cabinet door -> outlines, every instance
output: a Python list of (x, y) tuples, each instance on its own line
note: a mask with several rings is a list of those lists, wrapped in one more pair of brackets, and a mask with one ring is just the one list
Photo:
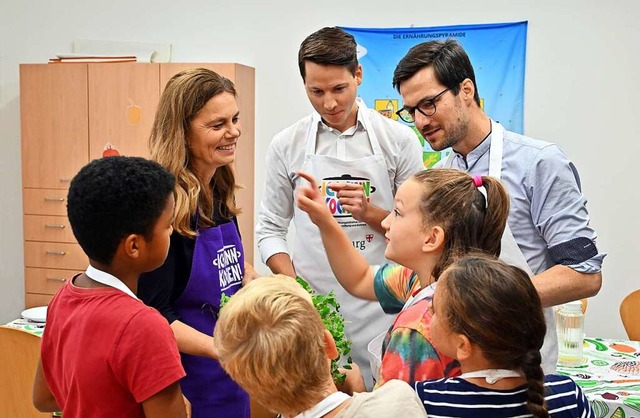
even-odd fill
[(243, 187), (236, 192), (236, 201), (242, 212), (238, 218), (246, 260), (253, 263), (254, 237), (254, 200), (255, 134), (255, 72), (253, 68), (238, 64), (226, 63), (217, 64), (207, 63), (165, 63), (160, 65), (160, 74), (161, 92), (164, 91), (167, 82), (177, 73), (186, 69), (201, 67), (209, 69), (229, 79), (234, 83), (237, 94), (237, 101), (239, 108), (242, 133), (237, 145), (236, 160), (233, 166), (236, 176), (236, 183)]
[(36, 188), (67, 189), (70, 181), (80, 168), (88, 162), (88, 123), (87, 100), (87, 64), (22, 64), (20, 68), (20, 85), (23, 187)]
[(89, 99), (89, 127), (90, 159), (102, 158), (103, 149), (107, 143), (113, 144), (119, 151), (121, 155), (148, 157), (148, 138), (150, 133), (159, 99), (159, 64), (127, 63), (108, 63), (104, 64), (91, 64), (88, 69)]

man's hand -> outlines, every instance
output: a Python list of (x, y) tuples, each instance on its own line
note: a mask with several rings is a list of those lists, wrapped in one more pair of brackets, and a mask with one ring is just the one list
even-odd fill
[(369, 208), (369, 203), (362, 184), (344, 183), (333, 183), (328, 187), (335, 191), (341, 207), (345, 210), (351, 213), (352, 217), (357, 220), (363, 222), (367, 222), (367, 212)]

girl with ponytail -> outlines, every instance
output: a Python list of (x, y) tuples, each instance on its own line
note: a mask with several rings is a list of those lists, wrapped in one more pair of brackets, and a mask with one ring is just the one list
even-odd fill
[[(437, 278), (454, 259), (473, 251), (482, 251), (495, 256), (499, 256), (501, 237), (505, 228), (509, 207), (509, 199), (505, 190), (496, 179), (488, 177), (472, 177), (461, 171), (449, 169), (434, 169), (419, 172), (400, 186), (395, 196), (394, 209), (382, 222), (387, 242), (385, 257), (394, 262), (378, 266), (370, 266), (354, 247), (327, 207), (315, 180), (303, 172), (298, 174), (310, 183), (309, 187), (301, 188), (296, 200), (300, 209), (308, 213), (312, 221), (318, 226), (330, 265), (339, 283), (351, 294), (364, 300), (378, 300), (386, 313), (398, 313), (390, 330), (385, 331), (369, 345), (377, 388), (390, 379), (401, 379), (413, 385), (417, 381), (457, 375), (461, 372), (457, 360), (436, 350), (431, 343), (429, 330), (431, 315), (429, 308)], [(382, 345), (381, 354), (375, 347)]]
[(568, 377), (556, 375), (543, 375), (540, 350), (543, 344), (546, 328), (545, 320), (539, 296), (530, 279), (523, 270), (486, 255), (472, 254), (458, 259), (441, 274), (432, 302), (431, 334), (433, 343), (438, 351), (455, 358), (460, 362), (463, 375), (456, 377), (416, 383), (415, 388), (429, 416), (470, 417), (514, 417), (533, 416), (537, 418), (593, 417), (588, 401), (578, 386)]

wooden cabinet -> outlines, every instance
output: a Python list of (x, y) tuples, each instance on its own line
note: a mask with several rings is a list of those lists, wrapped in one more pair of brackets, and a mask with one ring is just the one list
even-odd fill
[(54, 293), (72, 276), (86, 268), (88, 260), (75, 240), (66, 216), (66, 196), (70, 181), (80, 168), (93, 159), (100, 158), (107, 142), (114, 145), (122, 155), (148, 156), (148, 139), (160, 96), (168, 80), (176, 73), (184, 69), (198, 67), (208, 68), (230, 79), (236, 86), (242, 126), (242, 135), (238, 144), (235, 167), (238, 183), (242, 186), (237, 195), (237, 201), (242, 210), (239, 221), (247, 261), (253, 260), (254, 215), (254, 146), (255, 92), (254, 69), (238, 64), (182, 63), (104, 63), (86, 64), (24, 64), (20, 66), (20, 77), (25, 269), (25, 306), (30, 307), (46, 304)]

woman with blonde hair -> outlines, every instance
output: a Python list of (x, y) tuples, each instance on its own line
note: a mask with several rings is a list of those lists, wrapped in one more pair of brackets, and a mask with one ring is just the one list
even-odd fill
[(161, 97), (150, 137), (151, 158), (165, 167), (176, 176), (174, 230), (167, 259), (161, 268), (140, 277), (138, 293), (144, 302), (158, 309), (170, 323), (178, 344), (187, 375), (181, 383), (183, 392), (192, 404), (193, 418), (210, 417), (250, 417), (248, 396), (223, 370), (216, 359), (212, 337), (218, 314), (221, 294), (231, 295), (239, 290), (246, 275), (255, 275), (254, 271), (244, 260), (244, 251), (239, 232), (236, 216), (240, 211), (236, 205), (234, 195), (237, 187), (231, 164), (235, 159), (236, 145), (241, 133), (235, 87), (231, 81), (208, 69), (198, 68), (180, 72), (170, 79)]

